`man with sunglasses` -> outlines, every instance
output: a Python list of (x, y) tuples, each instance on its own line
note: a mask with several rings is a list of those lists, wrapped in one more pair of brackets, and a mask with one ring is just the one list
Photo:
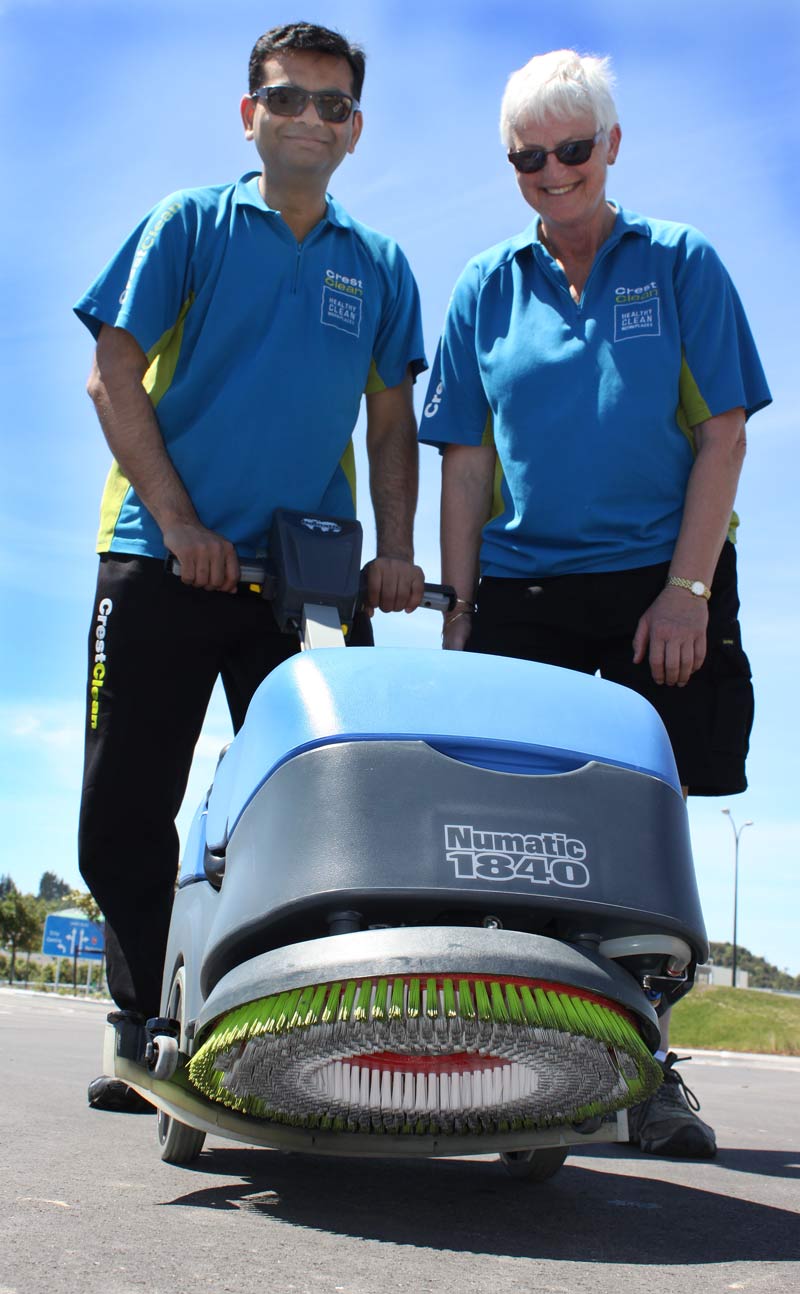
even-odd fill
[[(750, 670), (740, 637), (732, 511), (745, 445), (745, 420), (771, 399), (742, 305), (720, 260), (698, 230), (625, 211), (606, 199), (607, 170), (616, 160), (621, 140), (608, 61), (559, 50), (533, 59), (509, 79), (501, 112), (501, 132), (520, 192), (537, 217), (525, 232), (472, 259), (455, 287), (431, 379), (419, 438), (442, 450), (442, 579), (456, 587), (459, 601), (444, 623), (443, 646), (528, 659), (600, 675), (638, 691), (656, 707), (670, 736), (684, 794), (729, 795), (746, 789), (745, 762), (753, 710)], [(631, 1114), (632, 1139), (646, 1152), (709, 1158), (717, 1149), (713, 1130), (699, 1118), (668, 1049), (668, 1020), (662, 1016), (662, 1088)]]
[[(106, 917), (109, 986), (118, 1007), (137, 1025), (159, 1012), (161, 979), (178, 857), (175, 821), (212, 688), (221, 675), (235, 732), (241, 725), (252, 693), (268, 672), (298, 648), (292, 638), (279, 633), (268, 604), (239, 583), (239, 558), (265, 555), (271, 516), (276, 506), (352, 517), (355, 492), (352, 434), (365, 394), (371, 495), (376, 519), (377, 556), (367, 567), (367, 610), (351, 628), (349, 642), (371, 644), (370, 611), (412, 611), (421, 600), (423, 573), (414, 565), (412, 533), (417, 489), (417, 448), (411, 391), (415, 376), (425, 368), (417, 287), (396, 243), (358, 223), (326, 193), (330, 177), (360, 139), (364, 53), (334, 31), (299, 22), (273, 29), (257, 40), (249, 62), (249, 90), (240, 103), (245, 136), (255, 143), (262, 167), (233, 184), (173, 193), (141, 223), (75, 308), (98, 342), (88, 388), (114, 459), (102, 503), (99, 537), (100, 569), (90, 637), (86, 753), (79, 842), (81, 872)], [(124, 1085), (104, 1077), (90, 1086), (90, 1103), (103, 1108), (136, 1108), (141, 1099)], [(181, 580), (164, 571), (169, 553), (180, 561)]]

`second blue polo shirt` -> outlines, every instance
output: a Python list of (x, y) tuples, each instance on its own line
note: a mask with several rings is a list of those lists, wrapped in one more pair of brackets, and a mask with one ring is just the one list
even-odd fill
[(494, 514), (482, 532), (481, 571), (486, 576), (517, 577), (631, 569), (670, 559), (680, 525), (687, 481), (694, 459), (693, 426), (739, 405), (750, 415), (771, 399), (740, 300), (716, 253), (695, 229), (618, 210), (612, 234), (599, 250), (579, 303), (572, 299), (565, 276), (540, 240), (536, 227), (472, 259), (456, 284), (431, 378), (419, 438), (436, 446), (494, 444), (497, 455)]

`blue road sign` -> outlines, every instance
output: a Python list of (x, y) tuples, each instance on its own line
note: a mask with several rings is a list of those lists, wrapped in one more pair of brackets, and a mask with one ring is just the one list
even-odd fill
[(48, 914), (45, 919), (42, 947), (42, 954), (54, 956), (73, 956), (77, 953), (78, 957), (84, 959), (98, 959), (102, 957), (104, 949), (104, 933), (101, 926), (88, 920), (56, 914)]

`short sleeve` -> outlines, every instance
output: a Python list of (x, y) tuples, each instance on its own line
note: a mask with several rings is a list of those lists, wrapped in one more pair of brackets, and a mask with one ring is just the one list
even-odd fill
[(138, 226), (75, 306), (74, 311), (96, 338), (103, 324), (127, 329), (147, 355), (164, 334), (174, 326), (191, 292), (191, 252), (194, 241), (193, 228), (196, 222), (186, 194), (178, 193), (165, 199)]
[(392, 244), (385, 258), (387, 275), (384, 301), (373, 347), (372, 362), (366, 390), (367, 394), (399, 385), (404, 379), (410, 366), (414, 378), (428, 367), (424, 352), (420, 302), (417, 285), (409, 265), (401, 249), (396, 244)]
[(480, 266), (471, 261), (457, 281), (450, 301), (429, 384), (418, 437), (422, 443), (434, 445), (456, 444), (479, 446), (483, 441), (489, 414), (489, 406), (482, 380), (476, 338), (476, 324), (480, 287)]
[(725, 268), (713, 248), (697, 231), (689, 229), (685, 236), (682, 252), (676, 263), (675, 286), (683, 354), (683, 369), (680, 386), (680, 402), (688, 424), (692, 426), (735, 407), (743, 406), (748, 417), (771, 402), (771, 396), (751, 331), (737, 292)]

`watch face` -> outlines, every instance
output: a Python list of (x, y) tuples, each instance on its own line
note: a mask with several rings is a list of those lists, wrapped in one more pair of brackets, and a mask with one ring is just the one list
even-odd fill
[(700, 581), (694, 581), (691, 585), (691, 592), (697, 596), (704, 596), (705, 592), (705, 585)]

